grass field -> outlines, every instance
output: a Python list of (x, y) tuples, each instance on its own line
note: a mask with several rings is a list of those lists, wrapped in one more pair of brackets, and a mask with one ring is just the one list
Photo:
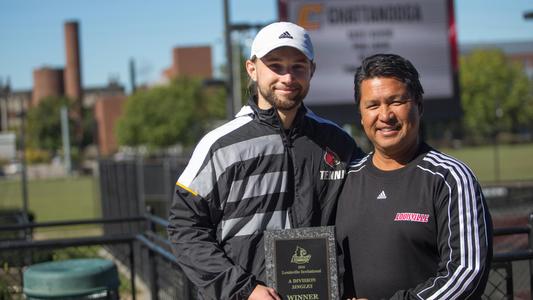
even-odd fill
[[(519, 145), (501, 145), (498, 147), (499, 157), (500, 181), (512, 181), (533, 180), (533, 144), (523, 144)], [(476, 147), (460, 149), (438, 149), (457, 158), (466, 163), (474, 172), (481, 183), (489, 183), (497, 180), (496, 174), (495, 151), (494, 146), (485, 146), (481, 147)]]
[[(69, 178), (48, 180), (33, 180), (28, 182), (28, 200), (29, 210), (35, 213), (37, 222), (84, 219), (101, 217), (99, 196), (97, 193), (97, 183), (93, 177), (73, 177)], [(0, 209), (13, 208), (22, 208), (22, 194), (20, 181), (16, 180), (0, 180)]]

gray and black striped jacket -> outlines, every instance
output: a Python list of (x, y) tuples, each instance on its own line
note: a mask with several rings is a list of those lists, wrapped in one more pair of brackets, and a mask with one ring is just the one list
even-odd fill
[(347, 163), (363, 154), (349, 135), (332, 122), (318, 117), (302, 105), (299, 110), (290, 130), (284, 130), (274, 109), (260, 110), (251, 98), (233, 120), (207, 134), (198, 144), (187, 167), (177, 180), (175, 194), (170, 210), (168, 233), (175, 254), (184, 272), (199, 289), (201, 297), (208, 299), (247, 299), (255, 286), (265, 281), (265, 264), (263, 238), (263, 230), (329, 225), (334, 221), (337, 194), (342, 184)]

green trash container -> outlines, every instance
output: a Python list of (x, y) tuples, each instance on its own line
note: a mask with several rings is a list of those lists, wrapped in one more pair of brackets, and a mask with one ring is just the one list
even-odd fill
[(28, 299), (118, 299), (118, 292), (119, 280), (116, 266), (112, 261), (104, 259), (70, 259), (72, 260), (55, 261), (36, 264), (29, 267), (23, 272), (23, 292)]

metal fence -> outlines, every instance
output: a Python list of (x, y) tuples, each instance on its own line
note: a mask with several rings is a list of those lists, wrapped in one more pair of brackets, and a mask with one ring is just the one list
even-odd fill
[[(49, 234), (53, 228), (59, 233), (67, 228), (74, 226), (90, 226), (102, 224), (132, 222), (139, 222), (144, 218), (138, 218), (97, 220), (84, 220), (53, 222), (12, 224), (0, 226), (0, 233), (7, 233), (18, 237), (0, 241), (0, 260), (2, 264), (0, 272), (0, 299), (24, 299), (22, 293), (23, 281), (23, 271), (27, 266), (41, 262), (80, 258), (108, 257), (121, 262), (120, 266), (126, 271), (123, 276), (127, 276), (121, 280), (122, 285), (121, 289), (135, 299), (135, 294), (131, 292), (135, 290), (135, 267), (134, 236), (130, 234), (122, 234), (91, 236), (71, 238), (48, 238), (42, 237), (38, 240), (34, 239), (36, 229), (47, 229)], [(120, 245), (124, 247), (125, 251), (113, 255), (107, 250), (115, 245)]]
[[(26, 218), (17, 224), (0, 225), (0, 268), (0, 299), (21, 299), (22, 275), (24, 267), (40, 261), (78, 257), (103, 256), (113, 259), (122, 269), (121, 294), (133, 299), (196, 299), (197, 291), (179, 268), (170, 247), (166, 234), (168, 204), (171, 199), (176, 175), (184, 169), (185, 161), (177, 159), (161, 161), (142, 160), (117, 162), (111, 161), (100, 161), (99, 176), (103, 219), (37, 223), (33, 223)], [(483, 299), (531, 299), (533, 284), (533, 239), (532, 234), (533, 216), (529, 214), (533, 197), (522, 189), (519, 198), (509, 199), (513, 191), (506, 193), (492, 191), (497, 197), (490, 198), (489, 205), (496, 221), (494, 259), (487, 287)], [(70, 226), (99, 226), (101, 234), (96, 236), (70, 238), (36, 239), (35, 230), (55, 229), (59, 232)]]
[[(165, 220), (153, 215), (147, 214), (143, 216), (124, 218), (55, 222), (15, 224), (0, 226), (0, 232), (6, 233), (23, 232), (31, 234), (21, 238), (0, 241), (0, 258), (2, 265), (0, 272), (0, 299), (24, 299), (22, 292), (23, 282), (23, 271), (25, 267), (39, 262), (78, 258), (101, 257), (112, 259), (122, 270), (121, 284), (120, 293), (122, 299), (195, 299), (196, 291), (178, 267), (174, 256), (171, 252), (169, 243), (162, 233), (162, 227), (166, 227)], [(36, 228), (50, 228), (55, 227), (59, 230), (71, 226), (89, 225), (87, 224), (98, 224), (125, 229), (125, 232), (97, 236), (57, 239), (33, 240), (31, 232)], [(133, 224), (137, 224), (139, 228), (145, 228), (149, 229), (136, 232), (130, 232)], [(140, 282), (140, 288), (135, 286)]]
[(496, 228), (494, 231), (495, 240), (501, 237), (507, 238), (519, 235), (525, 237), (527, 244), (527, 248), (508, 251), (499, 251), (494, 254), (493, 263), (489, 276), (489, 280), (485, 292), (485, 299), (531, 299), (533, 291), (533, 213), (529, 213), (529, 222), (527, 226), (500, 228)]
[[(162, 221), (167, 219), (168, 207), (173, 195), (173, 190), (177, 176), (185, 167), (187, 162), (186, 158), (166, 158), (152, 160), (140, 159), (125, 161), (102, 160), (99, 164), (101, 195), (103, 212), (105, 217), (128, 217), (131, 213), (144, 214), (147, 207), (151, 208), (150, 212)], [(522, 232), (518, 232), (496, 229), (494, 249), (496, 256), (488, 287), (487, 299), (531, 299), (531, 261), (523, 258), (525, 251), (531, 251), (530, 237)], [(515, 184), (485, 186), (484, 190), (493, 219), (496, 228), (524, 229), (532, 227), (527, 217), (533, 208), (533, 185), (529, 183), (513, 183)], [(169, 250), (164, 233), (160, 236), (166, 241), (155, 240), (156, 245)], [(172, 264), (172, 260), (158, 261), (159, 269), (168, 268)], [(164, 281), (167, 277), (156, 280), (160, 286), (168, 286)], [(159, 233), (165, 225), (159, 222)], [(181, 278), (179, 273), (171, 277)], [(105, 232), (114, 232), (109, 228)], [(499, 257), (505, 253), (508, 256)], [(166, 299), (163, 292), (162, 299)]]
[(172, 197), (177, 176), (185, 168), (187, 161), (185, 158), (179, 158), (153, 159), (152, 160), (140, 158), (133, 160), (118, 161), (108, 160), (100, 160), (98, 169), (100, 188), (100, 195), (104, 217), (114, 217), (135, 215), (139, 215), (144, 213), (147, 206), (150, 206), (155, 215), (162, 216), (167, 216), (168, 212), (168, 205)]
[[(106, 234), (99, 236), (62, 239), (32, 240), (28, 236), (24, 239), (0, 240), (0, 256), (4, 266), (0, 272), (0, 299), (22, 299), (22, 274), (24, 267), (41, 261), (58, 260), (75, 257), (87, 257), (102, 256), (113, 259), (117, 264), (123, 267), (123, 277), (120, 291), (122, 299), (196, 299), (197, 291), (180, 270), (175, 257), (170, 250), (170, 243), (165, 235), (164, 230), (168, 224), (168, 220), (147, 213), (142, 216), (123, 218), (76, 221), (18, 224), (1, 226), (0, 232), (30, 232), (36, 228), (44, 228), (86, 225), (91, 224), (118, 225), (122, 228), (131, 228), (125, 225), (138, 224), (143, 230), (136, 232)], [(525, 226), (496, 229), (495, 236), (500, 237), (515, 235), (525, 235), (529, 245), (527, 249), (495, 253), (493, 265), (489, 277), (489, 281), (483, 299), (531, 299), (531, 291), (533, 287), (533, 214), (531, 214), (529, 224)]]
[[(517, 235), (524, 235), (528, 243), (527, 249), (500, 252), (494, 253), (493, 263), (489, 275), (489, 279), (482, 299), (498, 300), (523, 299), (532, 299), (533, 283), (533, 212), (529, 216), (529, 222), (527, 226), (503, 228), (495, 229), (494, 236), (499, 237), (507, 237)], [(175, 258), (169, 250), (170, 242), (165, 238), (156, 234), (157, 227), (166, 228), (168, 221), (156, 216), (147, 214), (146, 216), (152, 229), (148, 234), (151, 240), (147, 241), (148, 237), (138, 237), (149, 250), (155, 264), (164, 264), (163, 270), (174, 270), (176, 276), (183, 276), (179, 269)], [(168, 275), (161, 278), (161, 274), (168, 274), (155, 267), (154, 272), (150, 277), (152, 284), (150, 283), (152, 299), (195, 299), (196, 292), (191, 284), (185, 278), (186, 285), (180, 285), (168, 281)]]
[[(140, 158), (132, 160), (119, 161), (109, 160), (99, 160), (98, 176), (103, 215), (105, 217), (119, 217), (143, 214), (148, 206), (152, 208), (153, 214), (166, 218), (168, 214), (168, 207), (173, 195), (176, 178), (184, 169), (187, 163), (187, 158), (181, 157), (149, 159)], [(502, 183), (483, 186), (483, 190), (496, 228), (501, 227), (526, 226), (528, 214), (533, 208), (533, 182), (517, 182), (515, 183)], [(513, 242), (511, 246), (525, 246), (525, 238), (521, 237), (518, 242)], [(503, 249), (510, 249), (508, 245), (500, 244)]]

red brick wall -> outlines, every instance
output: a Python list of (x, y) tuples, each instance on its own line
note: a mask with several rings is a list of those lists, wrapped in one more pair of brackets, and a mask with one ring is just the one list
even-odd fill
[(173, 49), (173, 64), (169, 69), (165, 70), (164, 75), (168, 77), (185, 76), (191, 76), (205, 78), (212, 78), (212, 67), (211, 48), (207, 45), (202, 47), (177, 47)]
[(98, 146), (100, 155), (107, 156), (116, 152), (118, 148), (118, 146), (115, 129), (118, 118), (122, 115), (123, 107), (127, 98), (123, 95), (119, 96), (103, 96), (96, 101), (94, 107), (94, 116), (98, 125), (97, 126)]

